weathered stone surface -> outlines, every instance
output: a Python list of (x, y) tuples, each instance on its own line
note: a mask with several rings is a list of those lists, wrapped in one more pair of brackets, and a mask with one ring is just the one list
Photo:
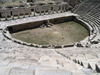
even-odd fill
[(9, 67), (0, 67), (0, 75), (8, 75), (11, 68)]
[(12, 70), (11, 68), (9, 75), (35, 75), (35, 74), (34, 70), (31, 70), (19, 68), (13, 68)]
[(36, 72), (36, 75), (71, 75), (71, 72), (66, 70), (54, 69), (40, 69), (36, 70), (35, 74)]
[[(89, 68), (91, 67), (92, 69), (98, 71), (96, 72), (100, 72), (100, 61), (98, 60), (99, 58), (100, 53), (100, 49), (94, 48), (78, 48), (70, 46), (72, 47), (70, 48), (52, 49), (46, 48), (48, 49), (38, 48), (30, 47), (19, 44), (13, 42), (14, 40), (12, 41), (5, 38), (2, 33), (2, 29), (0, 32), (0, 75), (100, 75), (99, 73), (92, 72), (90, 68), (90, 70), (90, 71), (85, 69), (85, 68)], [(0, 27), (5, 28), (5, 26), (12, 26), (12, 25), (16, 26), (17, 24), (21, 24), (26, 23), (38, 21), (50, 19), (62, 17), (65, 16), (63, 17), (77, 15), (69, 12), (65, 12), (65, 13), (54, 14), (50, 15), (50, 14), (48, 15), (33, 17), (24, 18), (20, 19), (5, 21), (0, 21)], [(73, 59), (77, 61), (76, 63), (72, 61), (74, 60)], [(23, 44), (23, 42), (20, 42), (19, 40), (19, 42)], [(39, 46), (37, 45), (32, 45), (35, 46)], [(29, 44), (27, 45), (31, 45), (33, 44)], [(69, 58), (71, 59), (68, 59)], [(77, 65), (78, 64), (80, 65)]]

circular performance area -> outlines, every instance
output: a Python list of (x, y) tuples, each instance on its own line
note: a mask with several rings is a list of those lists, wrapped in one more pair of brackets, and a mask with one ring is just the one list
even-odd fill
[[(88, 37), (90, 33), (89, 27), (83, 22), (78, 20), (77, 19), (75, 16), (68, 16), (64, 17), (59, 17), (47, 19), (47, 18), (43, 20), (31, 21), (33, 22), (20, 24), (15, 25), (11, 25), (7, 27), (7, 28), (10, 33), (11, 37), (9, 37), (9, 36), (5, 34), (5, 36), (17, 43), (24, 45), (25, 45), (42, 48), (49, 48), (47, 47), (54, 48), (58, 48), (69, 47), (73, 47), (76, 43), (81, 41)], [(82, 46), (80, 45), (76, 44), (78, 45), (76, 46)]]
[(33, 43), (41, 45), (59, 45), (70, 44), (81, 41), (82, 40), (89, 35), (89, 33), (87, 29), (80, 24), (73, 21), (68, 21), (70, 22), (66, 22), (55, 24), (51, 24), (53, 25), (49, 27), (49, 25), (47, 26), (43, 24), (39, 27), (31, 29), (21, 31), (17, 32), (11, 34), (13, 38), (15, 38), (23, 41), (29, 43)]

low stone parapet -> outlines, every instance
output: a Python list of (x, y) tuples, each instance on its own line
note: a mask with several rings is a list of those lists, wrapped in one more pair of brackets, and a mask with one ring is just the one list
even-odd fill
[(55, 45), (54, 48), (62, 48), (62, 45)]
[(74, 44), (67, 44), (62, 46), (64, 47), (62, 48), (70, 47), (74, 47)]

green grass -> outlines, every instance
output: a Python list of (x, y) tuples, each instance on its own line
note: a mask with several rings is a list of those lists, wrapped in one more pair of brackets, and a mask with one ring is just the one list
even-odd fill
[(75, 22), (71, 21), (70, 22), (66, 22), (58, 24), (55, 25), (50, 28), (43, 28), (45, 29), (37, 28), (29, 30), (27, 30), (11, 34), (13, 37), (18, 39), (29, 43), (33, 43), (43, 45), (47, 45), (51, 44), (55, 45), (55, 44), (57, 45), (68, 44), (76, 42), (80, 42), (79, 41), (84, 39), (85, 37), (89, 35), (89, 32), (81, 25)]

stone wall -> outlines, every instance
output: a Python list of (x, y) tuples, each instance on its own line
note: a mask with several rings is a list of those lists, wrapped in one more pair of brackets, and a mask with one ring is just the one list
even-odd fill
[(39, 21), (33, 22), (22, 24), (10, 26), (8, 28), (11, 33), (24, 30), (29, 29), (35, 28), (40, 26), (41, 25), (45, 23), (43, 22), (49, 20), (49, 22), (53, 23), (51, 24), (56, 24), (70, 21), (74, 21), (82, 25), (89, 31), (90, 31), (90, 28), (87, 26), (89, 25), (87, 25), (83, 22), (77, 19), (77, 18), (73, 16), (69, 16), (67, 17), (63, 17), (50, 19)]
[(11, 33), (14, 32), (20, 31), (28, 29), (32, 29), (33, 28), (38, 27), (43, 24), (43, 21), (36, 21), (38, 22), (28, 23), (24, 24), (16, 25), (9, 27), (8, 28)]
[(88, 25), (83, 22), (76, 17), (73, 17), (73, 20), (78, 23), (85, 27), (89, 32), (91, 30)]
[[(76, 43), (71, 44), (67, 45), (69, 44), (61, 45), (40, 45), (31, 43), (27, 43), (20, 40), (15, 39), (8, 36), (6, 31), (5, 30), (7, 29), (4, 29), (3, 32), (4, 36), (8, 38), (8, 39), (13, 41), (19, 44), (25, 45), (33, 47), (44, 48), (64, 48), (68, 47), (79, 46), (80, 48), (81, 44), (82, 43), (77, 43), (77, 45), (74, 44)], [(9, 25), (8, 30), (11, 32), (15, 32), (27, 29), (38, 27), (44, 23), (44, 22), (48, 20), (41, 20), (43, 21), (38, 21), (24, 24), (16, 25), (11, 26), (11, 28)], [(87, 30), (88, 28), (89, 32), (91, 30), (89, 26), (82, 21), (80, 20), (75, 16), (70, 16), (66, 17), (63, 17), (51, 19), (47, 19), (52, 23), (55, 24), (63, 22), (71, 21), (75, 21), (79, 23), (85, 27), (86, 27)]]
[(66, 17), (62, 17), (58, 18), (50, 19), (50, 22), (54, 24), (61, 23), (69, 21), (72, 21), (73, 16), (70, 16)]
[[(24, 30), (28, 29), (32, 29), (33, 28), (38, 27), (44, 23), (44, 21), (45, 21), (47, 20), (44, 20), (40, 21), (34, 22), (22, 24), (10, 26), (8, 28), (11, 33)], [(69, 16), (67, 17), (63, 17), (51, 19), (49, 19), (50, 22), (54, 24), (60, 23), (64, 22), (71, 21), (73, 16)]]
[(68, 2), (69, 4), (70, 5), (74, 7), (76, 5), (83, 1), (84, 0), (64, 0), (64, 2)]

